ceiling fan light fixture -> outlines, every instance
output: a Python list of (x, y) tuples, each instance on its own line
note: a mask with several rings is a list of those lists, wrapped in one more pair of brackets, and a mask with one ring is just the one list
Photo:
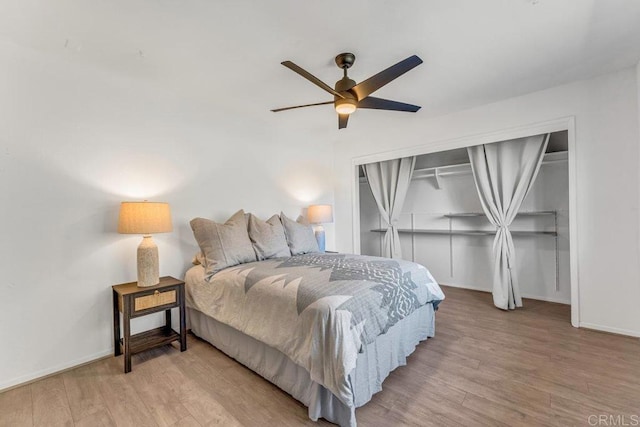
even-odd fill
[(337, 99), (335, 102), (335, 109), (338, 114), (345, 114), (349, 115), (356, 111), (357, 107), (357, 103), (355, 99), (346, 98), (344, 99)]

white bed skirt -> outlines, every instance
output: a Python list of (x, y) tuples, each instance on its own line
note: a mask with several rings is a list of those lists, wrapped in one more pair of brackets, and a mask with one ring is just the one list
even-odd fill
[(216, 320), (195, 309), (187, 308), (192, 332), (285, 391), (308, 407), (309, 417), (315, 421), (322, 418), (342, 426), (356, 427), (355, 409), (367, 403), (375, 393), (382, 389), (382, 383), (392, 370), (406, 364), (406, 359), (415, 349), (419, 342), (435, 335), (435, 314), (432, 304), (427, 304), (397, 323), (375, 341), (366, 346), (363, 352), (358, 355), (356, 367), (351, 373), (349, 377), (354, 394), (353, 406), (346, 405), (319, 383), (313, 381), (306, 370), (293, 362), (283, 353)]

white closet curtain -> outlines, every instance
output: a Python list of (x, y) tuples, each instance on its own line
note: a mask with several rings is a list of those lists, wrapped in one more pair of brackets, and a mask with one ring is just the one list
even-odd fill
[(409, 157), (363, 165), (365, 174), (381, 216), (386, 225), (387, 229), (383, 239), (383, 256), (391, 258), (401, 258), (402, 256), (397, 225), (410, 183), (415, 164), (416, 157)]
[(495, 306), (505, 310), (523, 306), (516, 274), (515, 251), (511, 234), (509, 228), (526, 196), (534, 183), (548, 145), (549, 135), (535, 136), (471, 147), (467, 147), (476, 186), (484, 212), (492, 224), (498, 227), (493, 246), (494, 260), (493, 297)]

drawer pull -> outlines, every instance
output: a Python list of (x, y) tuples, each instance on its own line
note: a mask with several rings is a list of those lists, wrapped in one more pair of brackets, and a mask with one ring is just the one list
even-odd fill
[(135, 298), (134, 307), (134, 311), (139, 311), (159, 306), (175, 303), (177, 300), (176, 295), (176, 291), (174, 290), (163, 292), (159, 292), (157, 289), (153, 294)]

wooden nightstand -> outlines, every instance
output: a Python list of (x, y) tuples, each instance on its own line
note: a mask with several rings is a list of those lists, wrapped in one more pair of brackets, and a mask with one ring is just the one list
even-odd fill
[[(120, 356), (124, 351), (124, 370), (126, 374), (131, 371), (131, 355), (137, 353), (178, 340), (180, 341), (180, 350), (185, 351), (187, 347), (186, 338), (186, 322), (184, 282), (169, 276), (160, 278), (160, 284), (149, 287), (138, 287), (136, 282), (126, 283), (112, 286), (113, 292), (114, 340), (114, 356)], [(165, 310), (165, 326), (147, 331), (131, 336), (130, 331), (130, 319)], [(180, 319), (180, 334), (173, 330), (171, 326), (171, 308), (179, 307)], [(123, 315), (123, 338), (120, 340), (120, 311)]]

